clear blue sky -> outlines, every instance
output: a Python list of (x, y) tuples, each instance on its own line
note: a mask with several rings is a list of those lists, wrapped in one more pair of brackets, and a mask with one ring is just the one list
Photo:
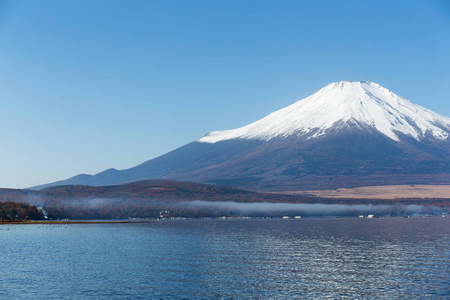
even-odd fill
[(450, 1), (379, 1), (244, 1), (118, 1), (70, 0), (0, 1), (0, 187), (27, 187), (67, 178), (80, 173), (94, 174), (112, 167), (119, 169), (128, 168), (167, 152), (201, 137), (209, 131), (240, 127), (307, 96), (331, 82), (343, 80), (371, 80), (412, 101), (446, 116), (450, 116)]

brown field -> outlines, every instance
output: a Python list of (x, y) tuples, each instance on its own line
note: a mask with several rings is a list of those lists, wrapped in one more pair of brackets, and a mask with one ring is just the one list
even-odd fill
[(341, 188), (333, 190), (320, 190), (298, 191), (288, 191), (283, 193), (294, 195), (303, 194), (307, 194), (320, 197), (333, 198), (349, 198), (372, 199), (390, 199), (413, 198), (433, 198), (450, 199), (450, 185), (389, 185), (387, 186), (372, 186), (352, 188)]

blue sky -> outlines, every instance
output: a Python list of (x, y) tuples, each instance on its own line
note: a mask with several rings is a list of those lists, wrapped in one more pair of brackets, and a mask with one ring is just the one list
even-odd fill
[(311, 94), (329, 83), (342, 80), (371, 80), (412, 101), (446, 116), (450, 116), (450, 1), (279, 1), (98, 1), (70, 0), (10, 1), (0, 0), (0, 175), (0, 187), (22, 188), (64, 179), (80, 173), (94, 174), (111, 167), (122, 169), (134, 166), (199, 138), (209, 131), (235, 128), (245, 125)]

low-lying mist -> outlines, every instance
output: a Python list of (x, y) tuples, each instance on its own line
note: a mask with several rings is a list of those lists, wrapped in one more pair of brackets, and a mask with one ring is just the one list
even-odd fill
[(53, 202), (37, 197), (27, 199), (28, 203), (42, 207), (49, 213), (49, 217), (54, 218), (89, 219), (114, 219), (139, 218), (158, 218), (163, 210), (163, 217), (186, 217), (190, 218), (213, 217), (267, 217), (298, 216), (307, 217), (346, 216), (350, 217), (355, 216), (373, 214), (378, 216), (435, 215), (449, 212), (448, 207), (411, 204), (397, 204), (393, 205), (385, 204), (321, 204), (256, 202), (248, 203), (229, 201), (211, 201), (199, 200), (178, 202), (164, 199), (129, 199), (106, 197), (91, 197), (59, 200)]
[(271, 203), (249, 203), (227, 202), (191, 201), (178, 204), (188, 209), (194, 209), (218, 212), (231, 215), (250, 216), (256, 217), (273, 216), (354, 216), (362, 214), (389, 215), (397, 216), (402, 215), (437, 214), (447, 211), (440, 207), (416, 205), (375, 205), (371, 204), (361, 205), (331, 204), (311, 204)]
[(94, 198), (90, 198), (76, 199), (64, 201), (63, 200), (62, 204), (73, 207), (78, 207), (94, 209), (97, 208), (104, 206), (115, 206), (119, 205), (124, 202), (123, 200), (114, 198), (100, 198), (96, 197)]

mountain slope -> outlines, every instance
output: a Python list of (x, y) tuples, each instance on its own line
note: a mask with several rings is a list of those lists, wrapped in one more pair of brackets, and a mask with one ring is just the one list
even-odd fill
[(66, 180), (35, 188), (64, 184), (109, 185), (146, 179), (167, 179), (200, 182), (211, 182), (261, 190), (285, 185), (289, 182), (291, 187), (302, 189), (303, 181), (314, 182), (313, 188), (330, 188), (334, 177), (349, 177), (350, 186), (360, 186), (359, 177), (386, 176), (391, 184), (393, 179), (408, 182), (407, 178), (416, 178), (412, 183), (425, 183), (445, 180), (450, 172), (450, 119), (415, 104), (372, 82), (336, 82), (323, 88), (314, 94), (249, 125), (233, 130), (211, 132), (198, 140), (159, 157), (127, 170), (110, 169), (93, 176), (81, 175)]

